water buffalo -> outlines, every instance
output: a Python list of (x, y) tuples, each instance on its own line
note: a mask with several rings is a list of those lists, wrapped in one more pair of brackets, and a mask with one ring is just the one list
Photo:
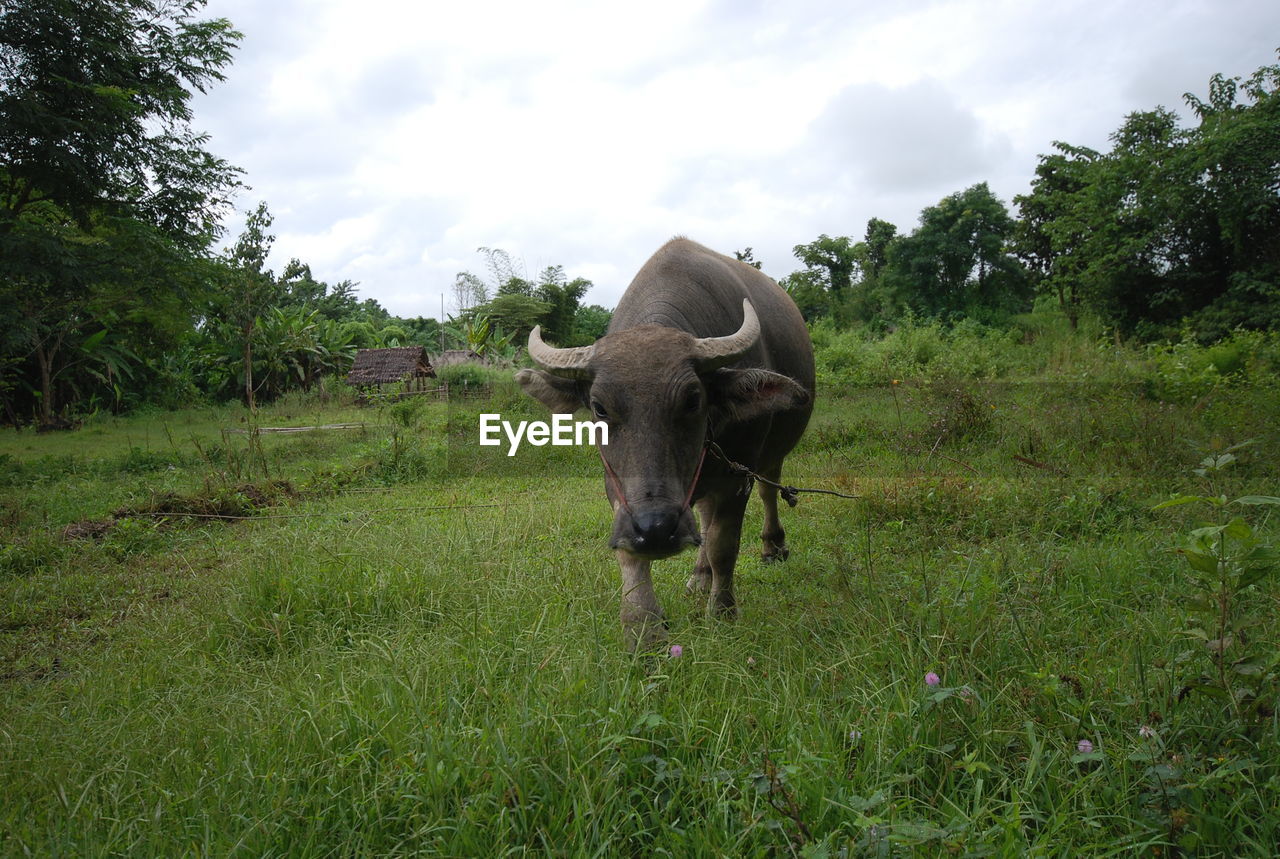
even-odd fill
[[(795, 304), (775, 282), (755, 268), (678, 237), (657, 250), (636, 275), (617, 306), (606, 335), (590, 347), (554, 348), (543, 343), (539, 327), (529, 334), (529, 355), (540, 369), (521, 370), (516, 376), (525, 391), (559, 414), (585, 409), (609, 425), (608, 445), (601, 449), (607, 495), (615, 513), (610, 540), (622, 572), (622, 624), (629, 648), (651, 647), (665, 638), (665, 623), (650, 578), (650, 563), (695, 545), (701, 547), (688, 586), (690, 592), (709, 592), (708, 614), (731, 617), (736, 613), (733, 580), (750, 480), (725, 462), (738, 462), (777, 483), (784, 458), (802, 436), (812, 410), (815, 380), (813, 350), (806, 326)], [(786, 559), (788, 552), (777, 508), (777, 490), (761, 482), (757, 488), (764, 505), (763, 556), (767, 560)], [(695, 505), (702, 524), (701, 535), (690, 510)]]

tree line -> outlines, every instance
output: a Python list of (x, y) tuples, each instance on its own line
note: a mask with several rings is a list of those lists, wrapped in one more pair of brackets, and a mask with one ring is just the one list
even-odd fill
[(966, 316), (994, 322), (1031, 308), (1037, 297), (1059, 308), (1074, 326), (1085, 313), (1123, 334), (1149, 339), (1176, 336), (1185, 330), (1203, 341), (1216, 340), (1236, 328), (1273, 329), (1280, 325), (1280, 65), (1268, 65), (1246, 78), (1213, 75), (1206, 99), (1190, 93), (1184, 97), (1197, 122), (1185, 128), (1175, 113), (1164, 108), (1131, 113), (1110, 137), (1111, 147), (1106, 153), (1057, 141), (1039, 160), (1029, 193), (1014, 197), (1012, 213), (983, 182), (950, 195), (921, 212), (916, 229), (904, 235), (891, 223), (872, 217), (861, 239), (825, 235), (793, 249), (804, 268), (781, 280), (808, 319), (831, 318), (838, 324), (886, 324), (908, 313), (947, 320)]
[[(358, 348), (416, 344), (470, 349), (509, 359), (535, 324), (560, 346), (586, 344), (605, 333), (610, 311), (582, 303), (592, 284), (553, 264), (531, 278), (502, 249), (480, 248), (486, 274), (459, 273), (453, 285), (457, 317), (397, 319), (350, 283), (324, 284), (297, 258), (277, 273), (269, 269), (272, 219), (265, 202), (249, 213), (241, 236), (219, 250), (232, 200), (246, 190), (241, 170), (208, 151), (208, 137), (192, 129), (191, 97), (221, 82), (241, 36), (226, 19), (200, 19), (205, 0), (9, 0), (0, 7), (0, 402), (4, 421), (51, 423), (65, 413), (239, 398), (251, 405), (344, 372)], [(1209, 340), (1238, 327), (1275, 328), (1280, 316), (1280, 66), (1264, 66), (1246, 79), (1214, 75), (1206, 98), (1186, 95), (1197, 124), (1187, 128), (1163, 108), (1128, 115), (1105, 153), (1059, 142), (1039, 161), (1030, 190), (1007, 207), (982, 182), (926, 207), (910, 234), (873, 217), (860, 238), (824, 235), (793, 250), (803, 267), (781, 280), (808, 319), (883, 326), (907, 315), (997, 321), (1049, 300), (1074, 322), (1089, 313), (1130, 336), (1162, 337), (1186, 328)], [(749, 248), (738, 257), (759, 267)]]

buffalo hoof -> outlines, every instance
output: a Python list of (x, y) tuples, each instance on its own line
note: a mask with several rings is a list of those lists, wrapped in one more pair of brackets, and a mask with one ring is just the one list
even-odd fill
[(711, 588), (712, 576), (710, 570), (704, 570), (696, 569), (686, 582), (686, 592), (691, 595), (704, 594), (709, 593)]
[(707, 608), (707, 616), (717, 620), (735, 620), (737, 616), (736, 602), (732, 593), (725, 594), (713, 594), (709, 600)]
[(763, 549), (761, 557), (763, 563), (768, 564), (781, 562), (787, 560), (790, 553), (788, 548), (784, 545), (781, 546), (770, 543)]
[(656, 652), (665, 649), (668, 636), (667, 622), (661, 614), (627, 618), (623, 618), (623, 632), (628, 651), (637, 653)]

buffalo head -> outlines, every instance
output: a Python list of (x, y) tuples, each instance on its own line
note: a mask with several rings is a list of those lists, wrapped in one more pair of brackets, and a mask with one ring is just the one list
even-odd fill
[(554, 348), (543, 343), (539, 327), (530, 332), (528, 354), (540, 369), (519, 371), (517, 379), (527, 393), (544, 403), (554, 413), (571, 413), (583, 408), (609, 426), (609, 444), (601, 449), (608, 496), (615, 512), (610, 547), (636, 557), (655, 559), (669, 556), (701, 541), (689, 504), (700, 495), (698, 482), (709, 437), (722, 438), (768, 422), (772, 414), (806, 404), (811, 395), (792, 378), (764, 369), (731, 367), (760, 351), (761, 326), (750, 300), (742, 300), (743, 320), (735, 334), (700, 338), (673, 327), (645, 324), (611, 333), (588, 347)]

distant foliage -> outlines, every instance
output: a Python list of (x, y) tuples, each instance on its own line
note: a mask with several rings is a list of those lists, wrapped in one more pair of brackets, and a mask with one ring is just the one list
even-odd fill
[(1131, 113), (1113, 135), (1108, 153), (1056, 141), (1053, 152), (1040, 157), (1030, 193), (1014, 198), (1016, 218), (983, 182), (949, 196), (921, 211), (919, 225), (907, 235), (881, 219), (870, 219), (862, 241), (824, 234), (793, 249), (804, 268), (779, 280), (809, 322), (829, 318), (840, 326), (864, 324), (883, 329), (910, 315), (950, 322), (966, 318), (1000, 326), (1032, 308), (1037, 296), (1053, 302), (1074, 327), (1093, 317), (1120, 334), (1146, 340), (1178, 338), (1187, 330), (1202, 344), (1222, 339), (1236, 329), (1275, 330), (1280, 321), (1280, 65), (1263, 66), (1246, 79), (1215, 74), (1205, 98), (1189, 93), (1185, 97), (1199, 124), (1183, 128), (1176, 114), (1164, 108)]
[(966, 320), (954, 326), (946, 326), (935, 320), (921, 320), (908, 316), (890, 332), (881, 335), (869, 328), (841, 330), (828, 321), (815, 326), (813, 333), (820, 384), (839, 386), (891, 385), (896, 380), (932, 380), (951, 377), (978, 379), (1002, 378), (1018, 367), (1023, 359), (1016, 348), (1021, 339), (1016, 331), (1006, 328), (995, 328)]
[(1022, 217), (1018, 238), (1019, 252), (1043, 290), (1053, 294), (1073, 320), (1085, 309), (1125, 332), (1148, 337), (1175, 335), (1185, 322), (1202, 342), (1221, 338), (1237, 327), (1264, 329), (1280, 326), (1280, 125), (1280, 65), (1262, 67), (1246, 80), (1214, 75), (1207, 100), (1189, 93), (1185, 96), (1200, 124), (1182, 128), (1175, 113), (1162, 108), (1130, 114), (1112, 137), (1112, 149), (1105, 153), (1058, 142), (1053, 154), (1042, 156), (1030, 194), (1016, 198)]

